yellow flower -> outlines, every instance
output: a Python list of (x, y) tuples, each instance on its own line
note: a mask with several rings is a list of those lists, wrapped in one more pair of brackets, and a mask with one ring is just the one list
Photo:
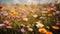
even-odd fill
[(29, 31), (33, 31), (33, 29), (32, 28), (28, 28)]
[(46, 34), (54, 34), (52, 32), (48, 31), (47, 30)]
[(26, 26), (28, 28), (31, 26)]
[(56, 30), (60, 28), (57, 26), (52, 26), (52, 28)]
[(48, 9), (47, 7), (47, 11), (50, 11), (49, 7)]
[(13, 16), (13, 13), (9, 13), (10, 16)]
[(15, 12), (15, 9), (10, 9), (11, 12)]
[(39, 32), (44, 33), (48, 32), (47, 31), (46, 29), (42, 28), (41, 29), (40, 27)]
[(18, 12), (14, 12), (12, 13), (16, 16), (18, 16)]
[(52, 14), (48, 14), (48, 16), (52, 16)]

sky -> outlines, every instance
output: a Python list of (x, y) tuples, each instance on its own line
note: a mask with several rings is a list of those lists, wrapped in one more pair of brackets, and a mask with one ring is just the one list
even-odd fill
[[(55, 3), (54, 0), (0, 0), (0, 5), (1, 3), (12, 4), (18, 4), (22, 3), (27, 4), (32, 4), (32, 3), (36, 4), (40, 3), (38, 4), (44, 4), (51, 3)], [(60, 0), (57, 1), (60, 2)]]

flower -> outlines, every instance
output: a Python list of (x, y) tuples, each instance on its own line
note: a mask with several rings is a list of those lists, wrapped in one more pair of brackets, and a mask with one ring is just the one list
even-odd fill
[(60, 14), (56, 14), (55, 17), (60, 18)]
[(7, 17), (8, 15), (8, 13), (4, 14), (4, 17)]
[(52, 32), (48, 31), (47, 30), (46, 34), (54, 34)]
[(60, 11), (56, 11), (57, 15), (58, 13), (59, 15)]
[(7, 17), (8, 15), (7, 11), (4, 11), (0, 13), (3, 14), (4, 17)]
[(47, 7), (47, 11), (50, 11), (49, 7), (48, 9)]
[(36, 25), (38, 28), (43, 27), (45, 26), (40, 22), (42, 21), (35, 22), (38, 23)]
[(12, 26), (8, 26), (5, 28), (10, 29), (12, 28)]
[(57, 21), (56, 25), (60, 26), (60, 23), (58, 22)]
[(37, 24), (42, 22), (40, 21), (36, 22)]
[(57, 26), (52, 26), (52, 28), (56, 30), (60, 28)]
[(51, 11), (55, 12), (57, 10), (55, 8), (51, 8)]
[(46, 14), (42, 14), (42, 16), (46, 16)]
[(26, 27), (29, 28), (31, 26), (27, 25)]
[(47, 10), (47, 8), (43, 8), (43, 10)]
[(9, 22), (10, 21), (6, 20), (2, 23), (7, 24), (9, 24)]
[(47, 18), (42, 16), (39, 18), (46, 20)]
[(24, 13), (24, 11), (22, 11), (21, 10), (20, 15), (23, 15)]
[(12, 18), (16, 18), (16, 16), (12, 16)]
[(34, 13), (36, 11), (32, 10), (31, 9), (31, 13)]
[(28, 17), (24, 15), (21, 17), (26, 18)]
[(28, 18), (23, 18), (24, 21), (28, 21)]
[(55, 11), (54, 13), (53, 11), (53, 15), (56, 15)]
[(50, 29), (49, 25), (48, 27), (47, 25), (46, 28)]
[(28, 28), (29, 31), (33, 31), (33, 29), (32, 28)]
[(22, 23), (21, 26), (25, 27), (24, 23), (23, 25)]
[(21, 32), (24, 33), (27, 31), (23, 28), (21, 28)]
[(56, 22), (59, 23), (60, 21), (57, 20)]
[(9, 16), (13, 16), (13, 13), (9, 13)]
[(37, 18), (39, 16), (35, 14), (35, 15), (32, 16), (35, 18)]
[(4, 26), (6, 24), (0, 24), (0, 27)]
[(52, 14), (48, 14), (48, 16), (52, 16)]
[(43, 24), (39, 23), (35, 25), (39, 28), (45, 26)]
[(42, 11), (42, 13), (47, 13), (49, 11)]
[(47, 31), (46, 29), (42, 28), (41, 29), (40, 27), (39, 32), (44, 33), (48, 32)]
[(13, 12), (13, 15), (18, 16), (18, 12)]

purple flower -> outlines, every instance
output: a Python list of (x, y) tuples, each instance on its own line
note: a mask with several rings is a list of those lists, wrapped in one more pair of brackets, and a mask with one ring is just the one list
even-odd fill
[(60, 14), (56, 14), (55, 17), (60, 18)]

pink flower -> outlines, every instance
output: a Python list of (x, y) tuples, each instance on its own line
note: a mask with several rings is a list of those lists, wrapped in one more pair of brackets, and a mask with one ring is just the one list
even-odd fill
[(55, 8), (51, 8), (51, 11), (55, 12), (57, 10)]
[(26, 9), (22, 8), (21, 11), (24, 11)]
[(6, 20), (2, 23), (7, 24), (9, 24), (9, 22), (10, 21)]
[(60, 23), (56, 23), (56, 25), (60, 26)]
[(22, 11), (21, 10), (20, 15), (23, 15), (24, 13), (24, 11)]
[(16, 16), (12, 16), (12, 18), (16, 18)]
[(25, 33), (26, 31), (23, 27), (21, 30), (22, 33)]
[(5, 14), (4, 17), (7, 17), (8, 15), (9, 14)]
[(5, 17), (9, 16), (8, 15), (7, 11), (4, 11), (0, 13)]

